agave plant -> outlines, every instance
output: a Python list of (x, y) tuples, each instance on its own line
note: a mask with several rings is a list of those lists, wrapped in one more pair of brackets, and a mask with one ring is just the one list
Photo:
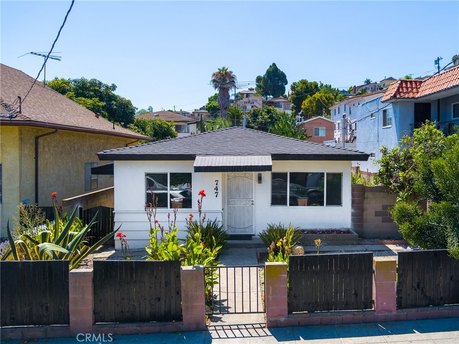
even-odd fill
[(24, 233), (14, 240), (10, 230), (9, 223), (7, 225), (7, 233), (10, 246), (1, 259), (5, 260), (12, 255), (13, 260), (68, 260), (70, 270), (76, 268), (82, 260), (97, 249), (101, 245), (105, 244), (109, 239), (113, 237), (114, 233), (109, 233), (92, 246), (87, 245), (85, 239), (87, 235), (96, 221), (97, 213), (88, 225), (78, 225), (76, 218), (77, 207), (75, 207), (71, 215), (63, 220), (60, 216), (55, 205), (53, 205), (55, 218), (54, 223), (47, 222), (46, 224), (37, 228), (36, 234)]

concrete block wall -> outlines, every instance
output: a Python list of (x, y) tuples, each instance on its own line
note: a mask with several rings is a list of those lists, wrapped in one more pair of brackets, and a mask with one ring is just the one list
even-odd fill
[(380, 186), (371, 187), (360, 185), (352, 185), (352, 229), (361, 237), (366, 238), (389, 239), (400, 239), (402, 238), (398, 230), (398, 226), (393, 222), (390, 216), (390, 208), (396, 203), (396, 195), (390, 192), (387, 188)]

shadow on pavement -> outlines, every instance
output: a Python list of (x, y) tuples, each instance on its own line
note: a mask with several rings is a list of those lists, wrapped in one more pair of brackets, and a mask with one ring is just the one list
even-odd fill
[(329, 339), (367, 337), (411, 334), (420, 334), (440, 332), (459, 331), (459, 318), (449, 318), (447, 319), (435, 319), (410, 321), (392, 322), (370, 323), (311, 326), (280, 328), (270, 328), (268, 332), (279, 342), (285, 341), (298, 340)]

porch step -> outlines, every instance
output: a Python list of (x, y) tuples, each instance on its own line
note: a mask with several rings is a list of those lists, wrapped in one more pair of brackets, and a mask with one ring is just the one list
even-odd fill
[(234, 240), (234, 239), (230, 237), (230, 239), (226, 241), (226, 248), (265, 248), (265, 246), (262, 241), (258, 236), (252, 236), (249, 240), (245, 239), (241, 240)]

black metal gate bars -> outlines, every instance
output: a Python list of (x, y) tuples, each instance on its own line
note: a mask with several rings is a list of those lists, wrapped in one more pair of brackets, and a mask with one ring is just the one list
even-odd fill
[(209, 286), (210, 275), (213, 275), (213, 280), (212, 297), (208, 298), (207, 313), (209, 314), (264, 313), (264, 304), (263, 300), (264, 296), (263, 288), (264, 284), (264, 265), (245, 265), (243, 266), (225, 266), (205, 267), (206, 286)]

